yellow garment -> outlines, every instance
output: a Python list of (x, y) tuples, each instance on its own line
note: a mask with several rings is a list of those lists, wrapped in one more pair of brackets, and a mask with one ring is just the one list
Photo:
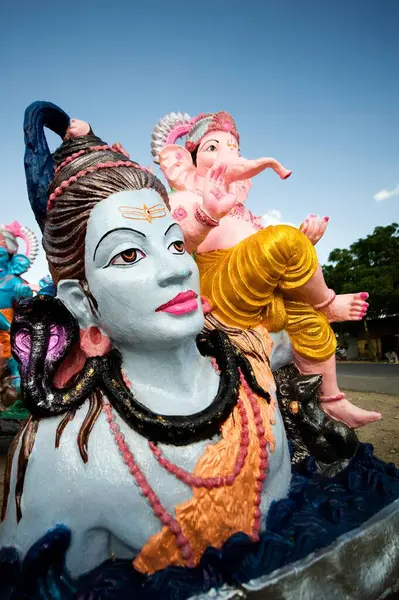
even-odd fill
[(200, 272), (201, 284), (201, 292), (212, 304), (214, 314), (231, 327), (253, 328), (262, 323), (271, 332), (279, 331), (285, 328), (296, 352), (305, 358), (318, 361), (325, 361), (335, 353), (336, 339), (325, 315), (305, 303), (288, 300), (283, 293), (304, 286), (314, 274), (318, 264), (316, 253), (313, 246), (303, 233), (294, 227), (283, 225), (266, 227), (230, 249), (220, 250), (196, 255), (196, 261)]
[[(10, 335), (9, 331), (0, 330), (0, 355), (2, 359), (7, 360), (12, 357), (11, 350), (10, 339)], [(13, 317), (13, 312), (14, 312), (12, 308), (7, 308), (5, 309), (0, 309), (0, 311), (7, 320), (11, 324)]]

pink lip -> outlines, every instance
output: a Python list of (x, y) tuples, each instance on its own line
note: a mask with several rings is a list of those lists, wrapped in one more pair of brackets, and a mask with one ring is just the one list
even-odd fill
[(181, 315), (196, 311), (198, 309), (197, 294), (192, 291), (182, 293), (178, 294), (175, 298), (163, 305), (157, 308), (155, 312), (166, 312), (170, 314), (177, 315)]

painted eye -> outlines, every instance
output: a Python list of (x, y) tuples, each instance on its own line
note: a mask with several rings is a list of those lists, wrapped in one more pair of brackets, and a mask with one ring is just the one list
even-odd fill
[(178, 240), (171, 243), (168, 248), (173, 254), (184, 254), (185, 252), (185, 245), (183, 241), (179, 240)]
[(130, 248), (120, 253), (111, 259), (109, 265), (126, 266), (135, 264), (139, 262), (144, 258), (145, 258), (145, 254), (140, 250), (136, 248)]
[(213, 152), (217, 150), (216, 146), (212, 144), (206, 149), (206, 152)]

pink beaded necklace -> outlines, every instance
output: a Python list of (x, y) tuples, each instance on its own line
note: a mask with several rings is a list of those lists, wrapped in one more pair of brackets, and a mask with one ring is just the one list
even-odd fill
[(110, 403), (106, 403), (102, 406), (108, 422), (121, 455), (131, 474), (134, 478), (143, 495), (147, 498), (155, 516), (159, 519), (162, 525), (169, 528), (174, 535), (182, 557), (190, 568), (195, 566), (193, 555), (193, 551), (188, 539), (183, 533), (179, 524), (166, 510), (161, 504), (160, 501), (137, 464), (124, 436), (120, 431), (111, 407)]
[[(184, 535), (178, 521), (170, 514), (165, 509), (136, 462), (132, 453), (116, 421), (112, 408), (109, 403), (103, 403), (103, 410), (122, 458), (136, 482), (142, 493), (147, 499), (155, 515), (160, 521), (163, 526), (168, 528), (174, 535), (182, 557), (189, 568), (195, 566), (193, 550), (188, 538)], [(154, 442), (149, 442), (149, 446), (159, 464), (178, 479), (190, 487), (203, 487), (211, 489), (232, 485), (244, 466), (248, 451), (249, 441), (248, 418), (242, 400), (238, 400), (237, 404), (241, 421), (241, 435), (240, 444), (232, 474), (227, 476), (208, 478), (197, 477), (167, 460)], [(256, 494), (254, 501), (254, 509), (251, 539), (255, 542), (259, 540), (260, 523), (262, 514), (260, 508), (262, 491), (268, 465), (267, 456), (267, 441), (264, 430), (262, 416), (257, 401), (240, 370), (241, 384), (250, 402), (256, 426), (259, 445), (260, 469), (255, 485)], [(127, 387), (132, 387), (124, 372), (122, 372), (123, 378)], [(220, 372), (215, 361), (212, 357), (212, 363), (216, 371)]]

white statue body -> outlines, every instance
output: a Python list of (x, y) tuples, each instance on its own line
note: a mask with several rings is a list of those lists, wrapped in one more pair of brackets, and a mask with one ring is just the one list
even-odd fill
[[(98, 310), (93, 312), (77, 280), (65, 280), (58, 283), (58, 296), (74, 316), (82, 330), (95, 325), (105, 333), (122, 356), (124, 373), (137, 400), (155, 413), (166, 415), (188, 415), (199, 412), (211, 404), (218, 391), (219, 378), (209, 358), (201, 355), (195, 341), (204, 324), (197, 268), (191, 256), (184, 251), (182, 231), (166, 209), (162, 217), (149, 220), (131, 220), (131, 209), (162, 204), (160, 196), (152, 189), (117, 192), (96, 204), (88, 221), (85, 245), (85, 269), (88, 286), (98, 305)], [(67, 567), (74, 577), (87, 572), (112, 556), (134, 559), (149, 538), (161, 530), (162, 526), (119, 453), (104, 412), (97, 418), (89, 438), (87, 463), (83, 462), (77, 443), (78, 433), (88, 410), (88, 400), (63, 430), (58, 449), (54, 439), (63, 416), (41, 419), (28, 463), (21, 504), (22, 517), (17, 525), (15, 495), (19, 446), (14, 454), (7, 511), (0, 529), (0, 547), (13, 546), (24, 556), (32, 545), (49, 530), (60, 524), (67, 526), (72, 532), (71, 544), (67, 554)], [(192, 488), (167, 472), (156, 460), (146, 439), (131, 428), (115, 411), (115, 419), (137, 463), (165, 509), (173, 516), (174, 507), (192, 498)], [(261, 530), (264, 530), (268, 509), (272, 502), (288, 495), (291, 473), (290, 457), (282, 419), (276, 406), (275, 423), (272, 427), (275, 438), (275, 451), (268, 450), (268, 470), (261, 498)], [(165, 457), (191, 473), (207, 447), (221, 439), (217, 437), (184, 446), (158, 445)], [(194, 307), (192, 298), (173, 311), (158, 310), (178, 294), (193, 291), (198, 298)], [(131, 260), (127, 263), (125, 254), (130, 252)]]

